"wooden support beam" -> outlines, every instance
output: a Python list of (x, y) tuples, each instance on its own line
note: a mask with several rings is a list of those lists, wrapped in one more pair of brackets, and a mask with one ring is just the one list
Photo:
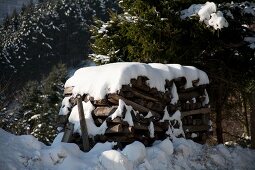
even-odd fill
[(211, 109), (209, 108), (199, 108), (201, 109), (187, 111), (183, 112), (181, 112), (181, 116), (182, 118), (186, 116), (194, 115), (199, 114), (207, 114), (211, 112)]
[(112, 99), (116, 101), (120, 100), (119, 99), (123, 100), (126, 104), (131, 106), (136, 110), (143, 112), (151, 112), (154, 117), (158, 119), (162, 118), (161, 117), (160, 114), (147, 108), (136, 103), (127, 99), (126, 99), (123, 97), (119, 95), (115, 94), (108, 94), (108, 99)]
[(74, 124), (69, 122), (68, 124), (67, 122), (65, 129), (64, 134), (62, 138), (61, 142), (66, 142), (66, 143), (70, 142), (74, 129)]
[(77, 99), (78, 111), (79, 113), (80, 125), (82, 140), (83, 147), (82, 150), (86, 152), (88, 152), (90, 150), (89, 145), (88, 131), (87, 130), (86, 122), (85, 118), (84, 113), (82, 102), (82, 98), (81, 95), (77, 95), (76, 97)]

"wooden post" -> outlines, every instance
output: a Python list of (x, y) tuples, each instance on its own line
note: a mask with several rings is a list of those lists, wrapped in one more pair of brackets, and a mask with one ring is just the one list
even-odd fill
[(69, 122), (69, 124), (68, 122), (65, 128), (64, 134), (62, 138), (61, 142), (66, 142), (66, 143), (70, 142), (70, 140), (72, 136), (74, 129), (74, 124)]
[(81, 95), (77, 95), (76, 98), (77, 98), (77, 102), (79, 115), (80, 122), (80, 126), (82, 137), (82, 141), (83, 145), (81, 146), (83, 146), (82, 150), (86, 152), (88, 152), (90, 148), (89, 149), (89, 144), (88, 133), (85, 119), (84, 112), (83, 108)]

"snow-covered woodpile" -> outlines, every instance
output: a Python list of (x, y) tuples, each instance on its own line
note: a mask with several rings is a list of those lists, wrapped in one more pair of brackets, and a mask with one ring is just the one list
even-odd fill
[(65, 96), (59, 114), (74, 125), (71, 133), (81, 133), (80, 129), (79, 116), (76, 97), (81, 96), (88, 134), (95, 142), (116, 141), (120, 143), (130, 143), (136, 140), (140, 141), (147, 145), (151, 144), (153, 141), (163, 139), (168, 136), (172, 137), (184, 136), (188, 138), (193, 138), (201, 141), (203, 136), (210, 130), (209, 115), (210, 111), (209, 106), (209, 100), (206, 88), (209, 82), (208, 78), (205, 72), (190, 66), (183, 66), (175, 64), (168, 64), (168, 65), (156, 63), (152, 64), (134, 63), (116, 63), (100, 66), (96, 66), (79, 69), (65, 84)]

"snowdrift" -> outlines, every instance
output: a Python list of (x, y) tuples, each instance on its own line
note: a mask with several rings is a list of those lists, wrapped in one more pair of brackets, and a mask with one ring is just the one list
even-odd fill
[(141, 142), (135, 142), (127, 146), (121, 151), (112, 149), (114, 144), (109, 142), (96, 144), (88, 153), (81, 152), (76, 144), (68, 143), (58, 143), (57, 141), (51, 146), (47, 146), (37, 140), (37, 139), (30, 135), (16, 136), (0, 129), (0, 148), (2, 156), (0, 158), (0, 167), (5, 170), (32, 169), (37, 170), (41, 169), (56, 170), (85, 169), (110, 170), (114, 169), (123, 170), (121, 169), (128, 170), (137, 169), (142, 170), (147, 169), (151, 170), (156, 169), (160, 170), (175, 169), (245, 169), (250, 170), (254, 169), (255, 154), (255, 150), (245, 149), (240, 147), (228, 148), (223, 145), (219, 145), (214, 147), (210, 147), (206, 145), (201, 145), (182, 138), (174, 138), (172, 142), (168, 139), (154, 142), (153, 147), (145, 147)]

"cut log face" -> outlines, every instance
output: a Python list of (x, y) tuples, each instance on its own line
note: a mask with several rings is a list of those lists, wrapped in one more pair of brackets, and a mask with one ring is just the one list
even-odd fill
[(98, 117), (107, 117), (111, 115), (112, 114), (117, 110), (118, 106), (113, 106), (111, 107), (98, 107), (94, 110), (92, 114), (93, 114)]

